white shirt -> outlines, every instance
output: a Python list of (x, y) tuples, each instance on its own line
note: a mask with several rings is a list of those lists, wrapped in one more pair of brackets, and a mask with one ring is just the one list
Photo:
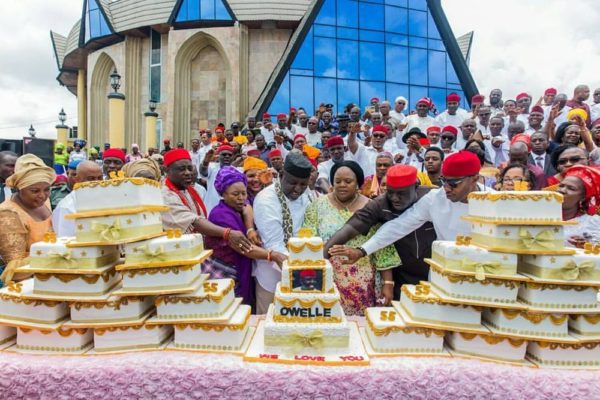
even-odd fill
[(492, 142), (493, 138), (490, 140), (485, 140), (484, 143), (487, 152), (491, 162), (497, 167), (502, 163), (509, 159), (509, 150), (510, 144), (506, 137), (502, 136), (498, 136), (505, 140), (502, 144), (497, 147), (493, 146)]
[[(333, 167), (334, 163), (333, 159), (329, 159), (329, 160), (319, 163), (317, 167), (318, 171), (318, 178), (325, 178), (329, 182), (331, 168)], [(361, 152), (360, 147), (360, 142), (359, 144), (359, 148), (354, 156), (350, 151), (346, 151), (344, 156), (344, 160), (352, 160), (362, 165), (363, 161), (365, 163), (368, 161), (364, 160), (365, 155), (359, 154)]]
[(423, 147), (421, 147), (419, 154), (415, 153), (411, 153), (410, 155), (405, 155), (401, 163), (406, 165), (410, 165), (415, 167), (418, 171), (423, 171), (423, 168), (424, 156), (427, 149)]
[(468, 118), (468, 113), (464, 110), (459, 108), (454, 115), (450, 115), (447, 110), (438, 115), (435, 119), (437, 124), (441, 127), (450, 125), (459, 128), (464, 120)]
[(264, 138), (266, 143), (269, 144), (270, 142), (274, 142), (274, 132), (273, 130), (269, 130), (264, 127), (261, 127), (260, 130)]
[(61, 237), (65, 236), (70, 237), (75, 236), (75, 219), (66, 219), (65, 216), (76, 212), (74, 192), (72, 191), (59, 202), (52, 213), (52, 221), (53, 229), (57, 236)]
[[(452, 202), (446, 198), (444, 188), (432, 190), (402, 214), (396, 218), (382, 225), (377, 231), (375, 235), (362, 246), (365, 251), (370, 254), (397, 241), (417, 229), (426, 222), (432, 222), (437, 236), (437, 240), (450, 240), (454, 241), (457, 235), (468, 235), (471, 231), (470, 223), (461, 218), (468, 214), (468, 203)], [(486, 191), (490, 190), (478, 184), (479, 190)]]
[[(288, 255), (287, 245), (284, 241), (283, 219), (282, 208), (275, 191), (275, 185), (270, 185), (264, 189), (256, 196), (253, 206), (257, 230), (263, 241), (263, 248), (279, 252)], [(270, 292), (275, 292), (276, 286), (281, 279), (281, 272), (276, 263), (263, 260), (256, 260), (255, 276), (261, 287)], [(295, 236), (303, 224), (305, 211), (310, 202), (306, 192), (296, 200), (292, 201), (286, 197), (286, 201), (292, 218), (293, 226), (293, 233)]]
[(531, 155), (536, 166), (539, 166), (543, 171), (545, 166), (546, 153), (539, 155), (532, 152)]
[(591, 116), (590, 115), (591, 121), (592, 122), (593, 122), (600, 118), (600, 103), (596, 104), (594, 104), (590, 106)]
[(309, 133), (307, 128), (307, 131), (305, 135), (307, 143), (311, 146), (316, 146), (320, 143), (321, 143), (322, 134), (321, 132)]
[(395, 109), (392, 109), (389, 113), (390, 117), (394, 118), (396, 120), (400, 122), (398, 123), (405, 123), (406, 118), (407, 118), (405, 114), (404, 113), (395, 111)]
[(420, 117), (416, 114), (412, 114), (406, 118), (407, 126), (404, 132), (408, 132), (411, 128), (417, 127), (424, 133), (426, 133), (428, 127), (436, 125), (436, 120), (429, 116), (424, 117)]
[(303, 127), (300, 125), (292, 125), (292, 129), (294, 132), (294, 134), (302, 134), (306, 136), (308, 135), (309, 131), (308, 132), (308, 127)]
[(202, 148), (199, 148), (195, 153), (193, 150), (189, 150), (189, 152), (191, 159), (192, 163), (198, 172), (198, 174), (200, 170), (200, 166), (203, 160), (203, 158), (201, 159)]

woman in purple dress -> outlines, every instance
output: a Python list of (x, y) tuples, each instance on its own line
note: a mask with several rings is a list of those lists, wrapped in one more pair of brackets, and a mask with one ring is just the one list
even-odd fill
[[(218, 265), (235, 273), (231, 274), (236, 281), (235, 291), (236, 297), (243, 297), (243, 303), (254, 307), (254, 281), (252, 277), (252, 259), (259, 259), (277, 262), (280, 267), (287, 257), (283, 254), (271, 250), (267, 250), (255, 245), (249, 252), (244, 253), (240, 250), (232, 251), (226, 238), (204, 237), (206, 247), (213, 250), (214, 267), (218, 269)], [(243, 232), (246, 230), (243, 213), (248, 202), (247, 185), (247, 180), (244, 174), (233, 167), (223, 167), (217, 174), (214, 185), (216, 190), (222, 198), (216, 207), (211, 210), (209, 217), (209, 221), (222, 227)]]

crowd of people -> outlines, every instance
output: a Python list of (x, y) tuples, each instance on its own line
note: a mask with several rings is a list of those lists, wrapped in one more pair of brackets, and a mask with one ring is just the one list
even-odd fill
[(75, 236), (73, 222), (63, 217), (74, 212), (73, 186), (77, 183), (111, 178), (113, 172), (123, 171), (125, 177), (142, 177), (162, 182), (163, 199), (171, 209), (163, 214), (164, 227), (204, 235), (205, 246), (213, 250), (213, 256), (202, 268), (213, 277), (230, 277), (236, 279), (236, 294), (258, 314), (266, 313), (281, 276), (280, 268), (288, 255), (287, 241), (305, 227), (326, 241), (324, 256), (331, 261), (346, 315), (362, 315), (366, 308), (398, 299), (400, 285), (428, 279), (428, 266), (423, 260), (430, 256), (433, 240), (450, 240), (469, 233), (468, 223), (461, 218), (468, 213), (468, 194), (474, 191), (551, 190), (564, 194), (563, 218), (580, 224), (565, 226), (567, 246), (582, 247), (586, 242), (600, 243), (600, 89), (596, 89), (589, 104), (590, 88), (580, 84), (571, 98), (550, 87), (535, 103), (531, 94), (521, 93), (514, 99), (504, 99), (501, 89), (492, 90), (487, 100), (483, 95), (472, 96), (470, 110), (463, 109), (464, 99), (454, 93), (447, 95), (445, 111), (438, 113), (430, 98), (421, 98), (410, 112), (407, 99), (399, 95), (393, 103), (374, 98), (364, 112), (354, 103), (335, 115), (332, 104), (320, 104), (314, 116), (297, 107), (274, 117), (266, 112), (259, 121), (249, 116), (245, 123), (220, 124), (212, 130), (201, 130), (186, 149), (182, 142), (171, 148), (170, 140), (164, 140), (162, 149), (149, 148), (144, 154), (136, 143), (127, 151), (106, 145), (86, 149), (86, 142), (77, 140), (71, 148), (57, 144), (54, 169), (30, 153), (19, 157), (12, 152), (0, 152), (0, 254), (4, 264), (3, 280), (25, 278), (12, 275), (15, 268), (25, 262), (30, 245), (52, 229), (59, 236)]

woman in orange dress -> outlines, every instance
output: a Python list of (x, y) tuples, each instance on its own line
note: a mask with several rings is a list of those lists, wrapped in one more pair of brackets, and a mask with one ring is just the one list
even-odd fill
[[(14, 270), (24, 263), (32, 243), (43, 240), (45, 234), (52, 230), (52, 214), (48, 200), (50, 191), (50, 187), (56, 176), (53, 169), (45, 165), (41, 159), (32, 154), (25, 154), (17, 159), (14, 174), (6, 180), (7, 186), (18, 190), (12, 196), (0, 205), (0, 255), (3, 270), (0, 280), (7, 282), (13, 279)], [(26, 276), (16, 276), (17, 279), (22, 279)]]

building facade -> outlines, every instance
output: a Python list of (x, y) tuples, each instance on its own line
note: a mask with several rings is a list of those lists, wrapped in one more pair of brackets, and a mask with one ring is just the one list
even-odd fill
[(274, 114), (288, 111), (290, 107), (302, 107), (311, 113), (321, 102), (334, 104), (339, 111), (348, 103), (357, 102), (364, 108), (372, 97), (392, 99), (402, 94), (413, 104), (419, 97), (428, 96), (443, 107), (445, 96), (450, 92), (458, 92), (469, 98), (478, 91), (438, 0), (84, 0), (81, 18), (66, 37), (51, 31), (51, 38), (59, 70), (58, 81), (78, 97), (78, 134), (94, 146), (108, 142), (110, 76), (116, 68), (121, 78), (119, 92), (125, 95), (125, 144), (139, 143), (145, 149), (144, 116), (151, 101), (156, 102), (159, 119), (156, 135), (157, 142), (164, 138), (186, 143), (201, 129), (214, 127), (219, 122), (243, 121), (247, 115), (259, 115), (266, 110)]

